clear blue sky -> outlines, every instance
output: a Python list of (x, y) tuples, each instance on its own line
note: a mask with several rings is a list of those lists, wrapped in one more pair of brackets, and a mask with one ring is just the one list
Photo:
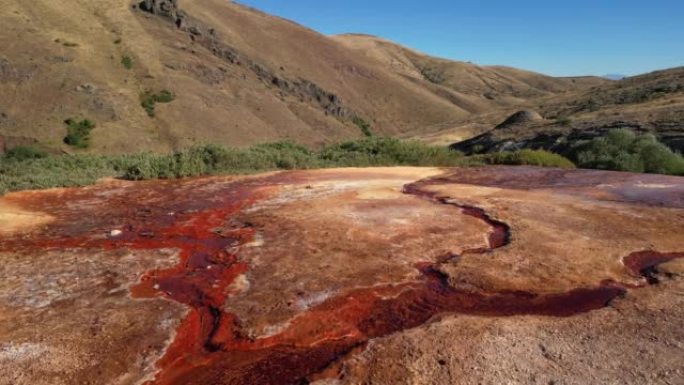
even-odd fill
[(684, 0), (424, 0), (420, 1), (362, 0), (323, 1), (317, 0), (241, 0), (240, 3), (292, 20), (325, 34), (356, 32), (377, 35), (436, 56), (484, 64), (503, 64), (558, 76), (593, 74), (597, 75), (618, 74), (632, 75), (659, 69), (684, 65)]

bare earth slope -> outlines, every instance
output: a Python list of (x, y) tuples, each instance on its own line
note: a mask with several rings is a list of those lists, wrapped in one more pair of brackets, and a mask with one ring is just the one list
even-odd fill
[[(63, 143), (65, 118), (89, 118), (98, 124), (92, 135), (92, 152), (110, 152), (177, 149), (201, 141), (237, 145), (287, 138), (312, 145), (361, 135), (361, 130), (350, 122), (355, 115), (369, 122), (377, 134), (412, 136), (456, 123), (475, 113), (519, 103), (530, 97), (548, 95), (579, 87), (571, 81), (506, 68), (480, 67), (430, 58), (394, 47), (376, 55), (363, 52), (349, 38), (327, 37), (288, 21), (273, 17), (231, 2), (220, 0), (183, 1), (153, 0), (134, 2), (127, 0), (41, 0), (31, 1), (1, 0), (0, 5), (0, 107), (0, 148), (36, 141), (54, 150), (69, 150)], [(171, 104), (157, 104), (155, 117), (149, 117), (140, 105), (140, 95), (145, 91), (158, 92), (165, 88), (177, 96)], [(436, 84), (415, 71), (421, 68), (445, 73), (445, 84)], [(396, 52), (409, 68), (394, 65), (383, 58)], [(130, 70), (123, 65), (125, 56), (133, 61)]]
[(279, 384), (541, 384), (560, 383), (681, 384), (684, 380), (684, 238), (684, 178), (582, 170), (495, 167), (447, 170), (412, 168), (345, 169), (278, 173), (244, 178), (229, 177), (132, 183), (112, 181), (85, 188), (12, 193), (0, 198), (0, 219), (22, 216), (21, 224), (0, 234), (0, 384)]

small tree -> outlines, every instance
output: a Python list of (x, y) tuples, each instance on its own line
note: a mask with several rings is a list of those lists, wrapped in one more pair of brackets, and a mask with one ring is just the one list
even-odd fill
[(622, 171), (670, 174), (684, 175), (684, 158), (670, 149), (650, 134), (636, 135), (633, 131), (625, 129), (617, 129), (609, 132), (604, 136), (595, 138), (589, 141), (581, 142), (574, 146), (571, 156), (580, 167)]
[(373, 135), (371, 129), (371, 125), (362, 118), (358, 116), (353, 116), (352, 121), (361, 131), (366, 137), (372, 137)]
[(132, 69), (133, 65), (133, 59), (129, 56), (123, 56), (121, 60), (121, 62), (124, 67), (129, 70)]
[(155, 117), (155, 109), (156, 103), (168, 103), (174, 100), (175, 96), (171, 92), (167, 90), (162, 90), (156, 94), (151, 92), (146, 92), (141, 95), (141, 105), (150, 117)]
[(89, 145), (91, 131), (95, 128), (95, 124), (86, 118), (80, 121), (72, 119), (68, 119), (64, 122), (67, 126), (67, 134), (64, 138), (64, 143), (77, 148), (87, 148)]

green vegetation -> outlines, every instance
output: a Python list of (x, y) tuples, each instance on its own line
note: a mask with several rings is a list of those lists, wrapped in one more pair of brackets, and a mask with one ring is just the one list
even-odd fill
[(78, 47), (79, 45), (79, 44), (71, 42), (63, 42), (63, 46), (66, 47), (72, 48), (74, 47)]
[(141, 105), (145, 110), (150, 117), (155, 117), (155, 107), (156, 103), (168, 103), (174, 100), (175, 96), (170, 92), (166, 90), (163, 90), (158, 93), (146, 92), (141, 95)]
[(362, 118), (358, 116), (353, 116), (352, 121), (361, 131), (366, 137), (372, 137), (373, 135), (371, 129), (371, 125)]
[(383, 138), (373, 137), (331, 145), (320, 150), (317, 154), (317, 160), (322, 167), (358, 167), (381, 166), (395, 166), (399, 165), (410, 166), (455, 166), (468, 164), (469, 159), (464, 157), (460, 152), (454, 151), (446, 147), (432, 146), (416, 141), (403, 141), (392, 138)]
[(623, 171), (684, 175), (684, 158), (679, 154), (675, 153), (665, 145), (661, 143), (651, 134), (638, 135), (628, 129), (617, 129), (609, 132), (604, 136), (576, 144), (571, 151), (571, 157), (579, 167)]
[(10, 158), (0, 158), (0, 193), (19, 190), (88, 185), (103, 177), (118, 177), (129, 163), (135, 161), (135, 156), (118, 156), (112, 157), (84, 154), (77, 155), (69, 155), (49, 156), (44, 158), (21, 160)]
[(569, 126), (572, 124), (572, 120), (568, 117), (559, 117), (555, 120), (557, 124), (558, 124), (565, 127)]
[(122, 41), (122, 39), (120, 38), (118, 38), (112, 42), (116, 45), (117, 45), (121, 43)]
[(7, 151), (4, 156), (5, 159), (11, 159), (20, 161), (32, 159), (38, 159), (47, 157), (47, 153), (40, 149), (36, 148), (32, 146), (18, 146), (14, 148)]
[(133, 61), (131, 57), (129, 56), (123, 56), (121, 60), (121, 64), (127, 69), (129, 70), (133, 68)]
[(79, 121), (72, 119), (68, 119), (64, 122), (67, 126), (67, 136), (64, 137), (64, 143), (71, 146), (82, 149), (88, 147), (90, 139), (90, 133), (95, 127), (94, 123), (87, 119)]
[[(131, 180), (164, 179), (205, 175), (243, 174), (277, 170), (347, 167), (398, 166), (430, 166), (443, 167), (491, 164), (522, 165), (574, 168), (574, 164), (560, 155), (540, 150), (526, 150), (485, 154), (468, 157), (444, 147), (431, 146), (415, 141), (406, 141), (390, 138), (372, 137), (330, 145), (316, 151), (288, 141), (257, 145), (246, 148), (233, 148), (214, 145), (198, 146), (171, 154), (157, 154), (147, 153), (111, 156), (83, 154), (51, 156), (30, 147), (18, 148), (0, 158), (0, 193), (17, 190), (88, 185), (103, 177), (113, 177)], [(628, 131), (620, 130), (601, 138), (578, 145), (576, 154), (582, 167), (625, 169), (630, 166), (629, 171), (635, 171), (664, 172), (684, 174), (684, 160), (648, 135), (637, 136)], [(94, 127), (93, 123), (71, 121), (69, 127)], [(622, 153), (638, 155), (638, 160), (624, 161)]]
[(210, 145), (197, 147), (170, 155), (150, 155), (140, 159), (141, 161), (127, 168), (122, 177), (132, 180), (181, 177), (233, 173), (247, 173), (280, 169), (303, 169), (344, 167), (396, 166), (400, 165), (413, 166), (449, 166), (464, 165), (466, 161), (461, 154), (442, 147), (434, 147), (413, 141), (404, 141), (388, 138), (368, 138), (332, 145), (317, 151), (313, 151), (303, 146), (287, 141), (257, 145), (244, 149), (239, 149)]
[(141, 154), (109, 156), (84, 154), (66, 155), (24, 159), (0, 158), (0, 192), (27, 189), (85, 185), (94, 183), (99, 178), (112, 177), (136, 180), (159, 178), (172, 178), (205, 175), (228, 174), (241, 174), (283, 169), (301, 169), (341, 167), (390, 166), (398, 165), (413, 166), (448, 166), (469, 165), (474, 161), (446, 148), (429, 146), (419, 142), (382, 138), (365, 138), (360, 140), (331, 145), (317, 151), (288, 141), (258, 145), (247, 148), (230, 148), (213, 145), (200, 146), (171, 154)]
[(549, 167), (570, 168), (575, 168), (575, 165), (568, 159), (558, 154), (542, 150), (525, 149), (512, 152), (508, 151), (479, 155), (473, 157), (487, 164), (510, 165), (525, 165)]

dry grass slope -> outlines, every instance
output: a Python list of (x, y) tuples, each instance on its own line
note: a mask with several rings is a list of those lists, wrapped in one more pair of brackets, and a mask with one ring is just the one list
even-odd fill
[[(166, 18), (134, 8), (130, 0), (38, 0), (30, 2), (3, 1), (0, 8), (0, 47), (0, 139), (6, 144), (36, 140), (52, 152), (77, 151), (63, 144), (65, 118), (91, 119), (95, 124), (87, 152), (102, 153), (175, 150), (205, 142), (241, 146), (284, 138), (315, 146), (364, 135), (351, 120), (356, 115), (371, 125), (374, 134), (415, 137), (466, 121), (476, 114), (525, 103), (531, 98), (552, 95), (596, 83), (550, 77), (503, 67), (482, 67), (428, 57), (378, 39), (345, 36), (327, 37), (294, 23), (223, 0), (179, 1), (186, 22), (179, 28)], [(140, 95), (168, 90), (176, 96), (171, 103), (157, 105), (153, 118), (140, 106)], [(466, 127), (457, 132), (467, 137), (473, 133)]]

